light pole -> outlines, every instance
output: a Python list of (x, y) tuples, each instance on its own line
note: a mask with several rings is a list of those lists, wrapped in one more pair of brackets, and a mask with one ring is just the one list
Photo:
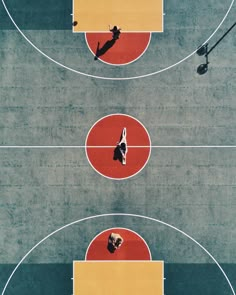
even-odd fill
[(209, 62), (208, 60), (208, 56), (210, 53), (223, 39), (233, 28), (236, 24), (236, 21), (226, 32), (210, 49), (208, 52), (208, 43), (206, 43), (200, 46), (197, 51), (196, 53), (200, 56), (205, 55), (205, 62), (204, 64), (200, 64), (197, 69), (197, 73), (200, 75), (201, 75), (205, 74), (208, 70), (208, 66)]

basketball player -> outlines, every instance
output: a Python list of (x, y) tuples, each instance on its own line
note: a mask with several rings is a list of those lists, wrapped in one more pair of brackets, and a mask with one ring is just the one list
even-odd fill
[(115, 40), (119, 39), (119, 37), (121, 33), (120, 30), (121, 32), (121, 28), (117, 27), (119, 26), (114, 26), (111, 30), (111, 26), (109, 24), (109, 29), (111, 33), (112, 31), (113, 35), (112, 36), (113, 40)]
[(119, 143), (117, 144), (119, 148), (120, 152), (122, 156), (122, 164), (125, 165), (126, 165), (126, 155), (128, 151), (127, 145), (126, 134), (127, 136), (126, 128), (124, 128), (122, 132), (121, 139)]
[(123, 239), (119, 234), (115, 233), (111, 233), (108, 239), (108, 245), (107, 247), (110, 252), (113, 253), (119, 248), (120, 248), (124, 240)]

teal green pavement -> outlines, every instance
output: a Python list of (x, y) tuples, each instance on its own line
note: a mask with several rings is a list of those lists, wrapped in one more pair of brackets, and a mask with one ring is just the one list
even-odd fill
[[(6, 295), (14, 293), (29, 295), (33, 294), (37, 295), (46, 294), (54, 295), (61, 294), (73, 294), (73, 282), (71, 278), (73, 277), (72, 264), (43, 264), (31, 265), (25, 264), (20, 267), (19, 271), (15, 276), (5, 293)], [(231, 294), (227, 284), (222, 284), (221, 279), (221, 275), (215, 271), (214, 266), (210, 265), (195, 264), (165, 264), (165, 275), (166, 279), (164, 285), (165, 294), (176, 295), (186, 295), (190, 294), (194, 295), (205, 294), (205, 295), (218, 294), (224, 295)], [(2, 265), (1, 268), (4, 274), (3, 279), (13, 269), (13, 265)], [(228, 273), (235, 273), (236, 269), (235, 265), (222, 265)]]
[[(196, 72), (198, 65), (204, 62), (204, 57), (194, 55), (182, 63), (160, 74), (141, 79), (120, 81), (95, 79), (69, 71), (50, 61), (31, 46), (14, 27), (1, 4), (0, 11), (0, 146), (30, 146), (34, 145), (51, 146), (80, 146), (80, 148), (52, 149), (0, 148), (0, 294), (3, 289), (11, 272), (24, 255), (38, 242), (55, 230), (75, 220), (104, 213), (132, 213), (152, 217), (174, 226), (192, 237), (210, 252), (222, 267), (235, 290), (236, 286), (236, 216), (236, 148), (154, 148), (147, 166), (135, 177), (119, 182), (103, 178), (90, 167), (83, 147), (90, 127), (102, 117), (114, 113), (124, 113), (135, 117), (142, 122), (149, 132), (153, 146), (236, 145), (236, 68), (235, 31), (231, 32), (209, 56), (210, 63), (208, 73), (200, 77)], [(32, 252), (17, 270), (7, 288), (5, 294), (55, 294), (59, 295), (72, 294), (72, 260), (83, 259), (87, 248), (96, 234), (107, 228), (121, 226), (134, 230), (144, 237), (151, 249), (153, 259), (165, 261), (165, 295), (188, 294), (234, 295), (224, 276), (212, 259), (190, 239), (172, 229), (157, 223), (130, 217), (102, 218), (61, 231)], [(66, 66), (87, 74), (109, 77), (123, 78), (148, 74), (172, 65), (192, 52), (213, 33), (227, 11), (231, 1), (201, 0), (165, 1), (164, 34), (153, 34), (150, 46), (144, 55), (135, 63), (122, 67), (115, 67), (96, 61), (88, 49), (83, 34), (72, 34), (71, 1), (33, 1), (7, 0), (6, 4), (17, 25), (32, 42), (47, 55)], [(235, 21), (235, 4), (221, 28), (208, 43), (210, 48)]]
[[(19, 27), (23, 30), (71, 30), (72, 24), (72, 1), (52, 0), (46, 1), (42, 0), (36, 1), (30, 1), (26, 0), (20, 1), (10, 0), (12, 1), (6, 1), (7, 8), (16, 22)], [(12, 25), (7, 16), (5, 12), (1, 8), (1, 29), (13, 29)]]

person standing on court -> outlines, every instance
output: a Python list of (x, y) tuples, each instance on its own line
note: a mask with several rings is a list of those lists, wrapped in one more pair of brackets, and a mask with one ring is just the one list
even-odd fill
[(118, 233), (111, 233), (108, 238), (108, 241), (107, 250), (108, 248), (109, 252), (114, 253), (115, 251), (116, 250), (121, 247), (122, 244), (124, 240)]
[(123, 128), (121, 137), (120, 142), (117, 143), (117, 147), (118, 147), (122, 158), (121, 161), (123, 165), (126, 165), (126, 155), (128, 151), (127, 144), (126, 136), (127, 134), (126, 128)]
[(121, 32), (121, 28), (117, 27), (119, 26), (114, 26), (111, 30), (111, 25), (109, 25), (109, 29), (111, 33), (112, 31), (112, 36), (113, 40), (115, 40), (119, 39), (119, 37), (121, 33), (120, 30)]

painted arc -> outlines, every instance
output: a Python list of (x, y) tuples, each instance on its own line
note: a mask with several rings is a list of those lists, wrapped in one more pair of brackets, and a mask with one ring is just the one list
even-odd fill
[(98, 219), (108, 217), (112, 217), (116, 216), (123, 217), (128, 217), (142, 219), (147, 220), (164, 225), (180, 233), (189, 239), (201, 248), (211, 259), (217, 266), (227, 283), (231, 291), (231, 294), (236, 295), (233, 287), (228, 277), (221, 266), (220, 265), (210, 252), (205, 248), (198, 242), (188, 234), (172, 225), (157, 219), (150, 217), (136, 214), (126, 213), (106, 213), (108, 214), (103, 214), (86, 217), (75, 221), (65, 225), (61, 227), (49, 234), (32, 247), (22, 258), (13, 270), (9, 277), (8, 278), (2, 292), (2, 295), (4, 295), (9, 284), (12, 278), (18, 269), (19, 267), (32, 252), (40, 245), (49, 238), (56, 234), (57, 233), (73, 225), (82, 223), (83, 222), (94, 219)]
[[(150, 250), (146, 242), (140, 235), (133, 231), (129, 229), (125, 228), (111, 228), (106, 230), (105, 230), (98, 234), (91, 242), (86, 252), (85, 256), (85, 260), (150, 260), (152, 259)], [(112, 232), (119, 233), (124, 240), (124, 242), (120, 248), (116, 251), (114, 253), (110, 253), (107, 249), (107, 242), (109, 236)]]
[(85, 37), (87, 45), (92, 54), (100, 60), (105, 63), (116, 66), (127, 65), (139, 59), (145, 52), (148, 48), (151, 38), (151, 33), (122, 33), (119, 40), (115, 41), (111, 40), (111, 33), (85, 33)]

